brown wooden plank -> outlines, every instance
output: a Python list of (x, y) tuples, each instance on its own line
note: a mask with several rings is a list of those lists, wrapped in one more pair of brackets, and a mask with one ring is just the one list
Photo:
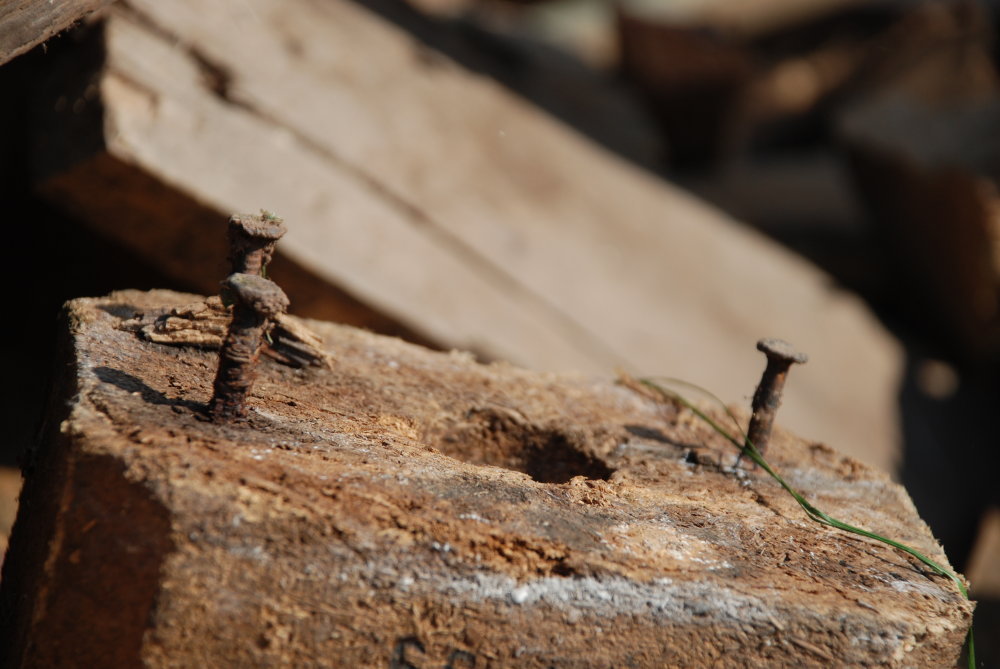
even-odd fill
[(857, 104), (841, 116), (840, 131), (849, 155), (857, 184), (871, 210), (873, 221), (887, 243), (886, 258), (892, 263), (900, 282), (895, 288), (909, 297), (902, 302), (916, 320), (928, 323), (927, 330), (943, 338), (959, 356), (983, 362), (1000, 360), (1000, 264), (995, 241), (1000, 235), (997, 212), (1000, 201), (993, 149), (983, 140), (992, 133), (1000, 117), (1000, 96), (994, 94), (975, 99), (927, 102), (916, 97), (899, 94), (876, 96)]
[(96, 11), (110, 4), (114, 0), (20, 0), (0, 3), (0, 65), (27, 51)]
[[(533, 372), (504, 365), (478, 365), (467, 356), (437, 352), (343, 326), (310, 322), (339, 362), (303, 375), (271, 362), (259, 364), (247, 423), (219, 425), (201, 420), (218, 356), (197, 348), (174, 349), (143, 341), (131, 328), (195, 297), (164, 291), (123, 291), (107, 297), (75, 300), (67, 306), (62, 390), (30, 471), (0, 585), (0, 665), (14, 667), (407, 667), (749, 667), (950, 667), (956, 662), (974, 609), (948, 578), (929, 576), (901, 551), (809, 523), (794, 500), (766, 477), (741, 480), (716, 465), (727, 446), (689, 411), (675, 409), (611, 380)], [(791, 481), (830, 513), (907, 542), (945, 566), (948, 560), (900, 485), (854, 460), (786, 433), (773, 440), (771, 455), (789, 469)]]

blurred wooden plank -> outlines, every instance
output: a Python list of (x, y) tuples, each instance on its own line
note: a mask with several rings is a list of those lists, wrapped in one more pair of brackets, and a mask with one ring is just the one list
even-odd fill
[[(609, 373), (616, 367), (689, 378), (735, 400), (750, 394), (763, 362), (752, 346), (758, 337), (779, 334), (812, 353), (813, 362), (793, 379), (782, 420), (887, 468), (895, 444), (894, 397), (900, 355), (875, 321), (857, 301), (830, 288), (825, 276), (691, 197), (615, 159), (498, 87), (440, 57), (353, 3), (261, 0), (211, 5), (182, 0), (168, 4), (139, 1), (112, 13), (100, 45), (104, 58), (90, 89), (81, 83), (77, 112), (49, 122), (48, 147), (39, 148), (41, 190), (168, 270), (211, 290), (224, 272), (220, 247), (225, 214), (263, 207), (284, 215), (290, 226), (275, 273), (301, 312), (346, 321), (324, 291), (408, 328), (440, 346), (462, 347), (537, 368)], [(76, 124), (89, 121), (96, 148), (83, 156)], [(295, 291), (313, 292), (305, 310)]]
[(970, 581), (975, 584), (973, 592), (976, 598), (987, 598), (1000, 601), (1000, 508), (993, 506), (988, 508), (981, 520), (977, 540), (967, 569)]
[(21, 472), (17, 467), (0, 466), (0, 564), (2, 564), (6, 551), (11, 530), (12, 529), (18, 506), (18, 498), (22, 484)]
[(757, 0), (753, 2), (732, 2), (728, 0), (676, 0), (666, 3), (655, 0), (623, 0), (621, 4), (631, 15), (642, 15), (670, 22), (675, 25), (708, 28), (731, 36), (745, 39), (789, 29), (859, 7), (877, 5), (871, 0)]
[(623, 0), (619, 13), (621, 72), (642, 91), (666, 136), (670, 163), (678, 168), (711, 165), (750, 147), (771, 144), (786, 147), (825, 132), (830, 113), (863, 94), (878, 90), (917, 64), (923, 70), (929, 61), (941, 62), (947, 52), (980, 50), (985, 58), (949, 64), (947, 75), (959, 79), (978, 79), (980, 88), (996, 87), (991, 51), (995, 29), (985, 8), (974, 3), (847, 0), (732, 2), (712, 0), (682, 0), (675, 2)]
[(0, 3), (0, 65), (36, 46), (97, 10), (110, 4), (114, 0), (22, 0), (18, 2), (8, 2)]
[(996, 241), (1000, 235), (1000, 186), (996, 170), (997, 144), (991, 140), (1000, 117), (1000, 96), (969, 100), (940, 98), (932, 101), (896, 92), (861, 101), (841, 116), (840, 135), (849, 155), (857, 185), (871, 211), (873, 220), (884, 242), (884, 258), (893, 268), (901, 303), (910, 311), (911, 317), (950, 345), (955, 357), (980, 363), (1000, 360), (1000, 256)]

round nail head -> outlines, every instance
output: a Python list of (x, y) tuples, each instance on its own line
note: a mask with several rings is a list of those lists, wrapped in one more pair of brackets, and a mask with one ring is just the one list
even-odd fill
[(757, 349), (765, 354), (769, 359), (772, 358), (792, 363), (797, 363), (801, 364), (808, 362), (808, 356), (804, 353), (795, 351), (791, 344), (783, 340), (775, 338), (766, 338), (757, 341)]
[(285, 312), (289, 304), (288, 298), (278, 285), (266, 278), (256, 275), (237, 273), (229, 276), (222, 282), (223, 286), (236, 301), (249, 307), (256, 312), (269, 317)]
[(236, 214), (230, 217), (229, 222), (230, 226), (247, 236), (263, 240), (277, 241), (288, 231), (282, 219), (266, 212), (260, 215), (244, 214)]

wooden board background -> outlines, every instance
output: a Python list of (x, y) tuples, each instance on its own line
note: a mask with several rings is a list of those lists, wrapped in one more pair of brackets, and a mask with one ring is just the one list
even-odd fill
[(536, 368), (610, 374), (619, 367), (641, 374), (678, 376), (707, 386), (729, 401), (748, 401), (764, 363), (753, 342), (764, 335), (788, 338), (812, 355), (810, 364), (794, 372), (779, 422), (884, 468), (891, 466), (897, 442), (895, 408), (901, 354), (859, 300), (834, 288), (822, 273), (703, 203), (614, 157), (481, 76), (464, 70), (352, 2), (314, 0), (218, 2), (136, 0), (115, 8), (103, 36), (104, 66), (66, 107), (79, 122), (94, 112), (95, 149), (86, 155), (59, 145), (58, 131), (50, 134), (38, 180), (42, 191), (169, 271), (213, 291), (223, 269), (217, 258), (225, 214), (264, 207), (285, 217), (290, 227), (274, 274), (307, 296), (292, 305), (301, 313), (343, 319), (342, 306), (354, 306), (356, 318), (381, 318), (440, 346), (463, 348)]

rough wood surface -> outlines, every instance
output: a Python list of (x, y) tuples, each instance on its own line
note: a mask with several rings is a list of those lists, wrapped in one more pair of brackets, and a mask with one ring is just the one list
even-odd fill
[[(55, 394), (49, 436), (34, 458), (4, 570), (0, 597), (6, 666), (276, 666), (429, 667), (816, 666), (945, 667), (957, 657), (971, 609), (951, 585), (892, 548), (814, 525), (774, 483), (760, 475), (739, 478), (719, 467), (734, 454), (688, 413), (666, 407), (607, 380), (523, 371), (505, 364), (479, 365), (464, 353), (439, 353), (351, 328), (311, 322), (338, 361), (333, 369), (293, 369), (264, 360), (245, 426), (217, 426), (198, 419), (210, 392), (217, 356), (202, 349), (156, 345), (139, 337), (133, 317), (149, 320), (194, 300), (189, 294), (126, 292), (69, 304), (65, 387)], [(883, 475), (829, 449), (779, 431), (768, 455), (792, 482), (832, 514), (912, 544), (943, 562), (945, 558), (902, 489)]]
[(0, 3), (0, 65), (25, 52), (101, 8), (110, 4), (112, 0), (19, 0)]
[(900, 353), (859, 301), (831, 287), (827, 277), (707, 206), (610, 156), (495, 85), (456, 66), (350, 1), (249, 1), (237, 3), (136, 2), (116, 8), (96, 44), (93, 64), (74, 53), (69, 74), (54, 81), (55, 113), (38, 148), (40, 190), (177, 277), (214, 293), (224, 255), (222, 228), (229, 213), (265, 207), (282, 215), (290, 226), (271, 271), (292, 299), (292, 312), (380, 329), (397, 322), (441, 348), (454, 347), (540, 369), (608, 372), (616, 368), (689, 378), (733, 400), (751, 394), (763, 364), (752, 345), (761, 336), (782, 336), (809, 352), (813, 361), (792, 379), (783, 411), (785, 420), (884, 468), (891, 468), (897, 436), (894, 417)]

